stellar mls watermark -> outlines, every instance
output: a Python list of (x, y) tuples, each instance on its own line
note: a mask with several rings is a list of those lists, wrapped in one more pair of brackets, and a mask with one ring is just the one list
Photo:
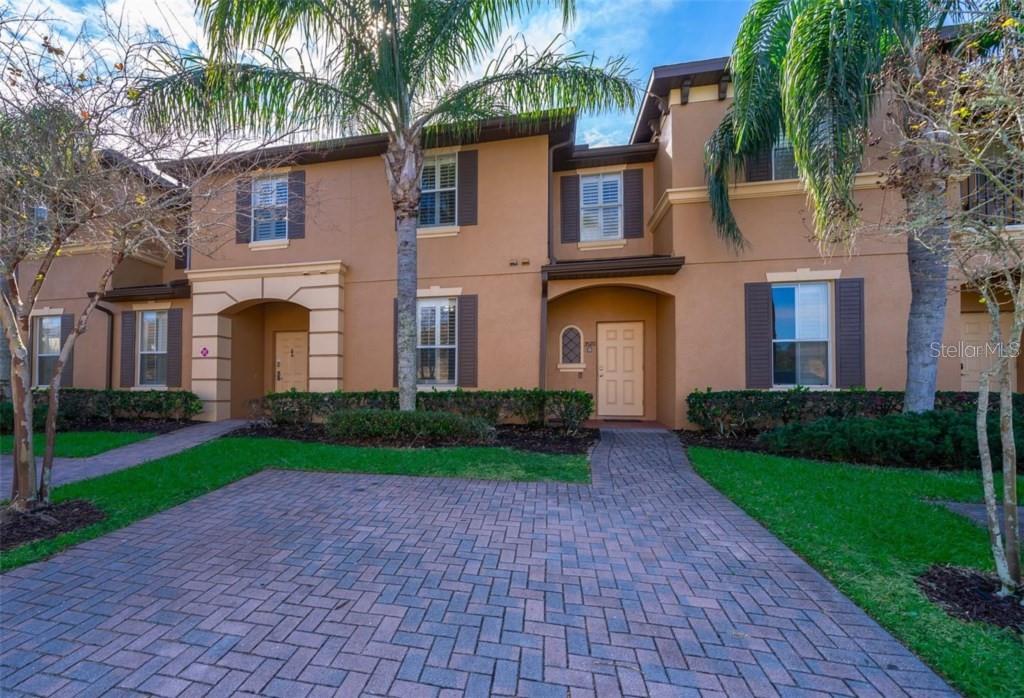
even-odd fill
[(975, 359), (984, 358), (1017, 358), (1020, 354), (1021, 342), (999, 342), (971, 343), (962, 341), (955, 344), (945, 344), (937, 342), (931, 343), (930, 348), (932, 356), (940, 358)]

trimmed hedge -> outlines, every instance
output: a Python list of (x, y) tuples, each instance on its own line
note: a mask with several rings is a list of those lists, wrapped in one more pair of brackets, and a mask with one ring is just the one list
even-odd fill
[[(915, 414), (891, 414), (879, 417), (827, 417), (807, 423), (794, 423), (760, 435), (756, 442), (772, 453), (818, 459), (870, 464), (883, 466), (940, 469), (980, 468), (977, 444), (976, 415), (973, 411), (942, 410)], [(995, 467), (1000, 468), (1001, 449), (998, 411), (989, 413), (988, 428), (990, 446)], [(1017, 412), (1014, 416), (1014, 435), (1018, 451), (1024, 447), (1024, 422)]]
[[(748, 437), (792, 423), (803, 423), (821, 418), (876, 417), (901, 413), (903, 405), (903, 391), (855, 390), (814, 391), (803, 388), (784, 391), (750, 390), (720, 391), (694, 391), (687, 396), (688, 419), (705, 431), (724, 437)], [(973, 411), (977, 403), (977, 392), (940, 391), (936, 395), (935, 410)], [(1024, 394), (1018, 393), (1014, 395), (1014, 411), (1024, 413)], [(998, 394), (992, 394), (993, 405), (997, 404)]]
[[(593, 410), (593, 397), (585, 391), (552, 391), (537, 389), (511, 389), (496, 391), (467, 391), (461, 390), (420, 392), (417, 396), (417, 409), (429, 412), (446, 412), (483, 419), (492, 424), (515, 421), (537, 426), (547, 423), (558, 423), (570, 433), (577, 431)], [(306, 392), (290, 391), (266, 395), (265, 404), (271, 420), (278, 424), (300, 424), (326, 420), (333, 414), (342, 410), (398, 410), (398, 391), (334, 392)]]
[[(185, 421), (198, 414), (202, 408), (202, 400), (192, 392), (180, 390), (101, 390), (78, 388), (61, 388), (58, 414), (58, 430), (124, 420), (152, 419)], [(45, 428), (48, 394), (46, 390), (35, 390), (34, 394), (35, 406), (33, 413), (34, 431)], [(10, 433), (13, 428), (13, 408), (10, 402), (0, 403), (0, 433)]]
[(483, 418), (466, 416), (452, 412), (418, 411), (405, 412), (388, 409), (347, 409), (334, 412), (327, 418), (326, 429), (332, 437), (341, 441), (423, 442), (433, 444), (475, 444), (490, 441), (493, 437), (494, 427)]

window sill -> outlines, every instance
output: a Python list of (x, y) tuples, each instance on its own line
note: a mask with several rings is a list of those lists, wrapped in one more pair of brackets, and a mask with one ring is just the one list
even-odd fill
[(609, 240), (581, 241), (577, 244), (577, 248), (580, 250), (618, 249), (626, 246), (626, 241), (623, 237), (619, 239)]
[(775, 385), (770, 388), (769, 391), (780, 392), (784, 392), (798, 389), (816, 392), (824, 392), (840, 390), (839, 388), (831, 385), (812, 386), (794, 385)]
[(568, 372), (582, 372), (585, 368), (585, 364), (581, 363), (576, 364), (570, 363), (559, 363), (557, 367), (559, 371)]
[(421, 227), (417, 228), (417, 238), (453, 237), (458, 235), (460, 231), (460, 226), (432, 226), (428, 227)]
[(133, 391), (167, 391), (169, 390), (168, 386), (164, 385), (137, 385), (129, 387), (128, 390)]
[(255, 251), (279, 249), (287, 248), (290, 243), (290, 239), (285, 239), (281, 240), (254, 241), (249, 243), (249, 249)]
[(417, 384), (417, 392), (446, 392), (458, 390), (458, 386), (454, 384)]

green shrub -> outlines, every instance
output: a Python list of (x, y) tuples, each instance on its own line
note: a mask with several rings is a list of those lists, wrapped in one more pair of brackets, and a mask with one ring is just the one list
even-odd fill
[[(976, 414), (972, 411), (941, 410), (915, 414), (892, 414), (879, 417), (826, 417), (807, 423), (793, 423), (760, 435), (756, 442), (771, 452), (810, 458), (889, 466), (934, 469), (980, 468), (976, 431)], [(989, 413), (988, 430), (993, 459), (997, 466), (1001, 455), (998, 412)], [(1024, 420), (1014, 413), (1014, 434), (1018, 450), (1024, 447)]]
[[(13, 404), (10, 402), (0, 402), (0, 434), (9, 434), (13, 433), (14, 421), (14, 415)], [(45, 405), (38, 404), (34, 406), (32, 419), (33, 423), (33, 431), (42, 431), (45, 427), (45, 421), (47, 409)]]
[(556, 421), (561, 424), (565, 431), (571, 434), (575, 433), (581, 428), (583, 423), (593, 412), (593, 398), (591, 394), (581, 390), (570, 390), (568, 391), (552, 391), (547, 402), (547, 413)]
[[(423, 391), (417, 394), (417, 406), (419, 410), (431, 412), (446, 412), (483, 419), (492, 425), (517, 420), (532, 426), (538, 426), (550, 421), (558, 422), (568, 431), (575, 432), (593, 411), (593, 398), (585, 391), (552, 391), (537, 389), (517, 389), (493, 391), (480, 390), (468, 391), (467, 390)], [(396, 391), (385, 391), (316, 393), (289, 391), (266, 395), (265, 403), (270, 419), (277, 425), (291, 425), (325, 421), (334, 413), (344, 410), (398, 410), (398, 395)]]
[[(722, 436), (750, 436), (792, 423), (808, 422), (824, 417), (844, 418), (856, 416), (877, 417), (901, 412), (903, 404), (903, 391), (858, 390), (813, 391), (804, 388), (782, 391), (754, 390), (716, 391), (694, 391), (687, 396), (688, 419), (703, 430)], [(977, 394), (973, 392), (939, 391), (936, 396), (936, 410), (971, 411), (976, 407)], [(1014, 394), (1015, 411), (1024, 410), (1024, 394)], [(993, 405), (998, 397), (993, 394)]]
[(327, 420), (327, 430), (332, 437), (341, 441), (380, 441), (404, 443), (456, 444), (472, 444), (490, 441), (493, 437), (493, 426), (482, 418), (466, 416), (451, 412), (413, 411), (403, 411), (384, 409), (343, 409), (332, 413)]

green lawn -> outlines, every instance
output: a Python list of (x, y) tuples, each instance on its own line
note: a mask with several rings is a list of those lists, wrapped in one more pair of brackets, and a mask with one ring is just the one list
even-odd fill
[[(109, 431), (84, 431), (80, 432), (57, 432), (54, 454), (58, 457), (86, 457), (96, 455), (115, 448), (150, 438), (154, 434), (147, 432)], [(42, 456), (45, 445), (45, 433), (34, 433), (33, 440), (35, 455)], [(13, 446), (13, 437), (9, 435), (0, 435), (0, 454), (11, 454)]]
[(688, 450), (694, 467), (707, 480), (761, 522), (967, 696), (1024, 696), (1024, 644), (1020, 636), (979, 623), (967, 623), (951, 618), (919, 593), (913, 579), (932, 564), (941, 563), (992, 570), (985, 529), (925, 499), (982, 501), (980, 475), (967, 472), (946, 473), (835, 464), (732, 451), (693, 447)]
[(584, 455), (551, 455), (491, 447), (463, 447), (424, 449), (392, 449), (337, 446), (276, 439), (229, 437), (210, 442), (179, 454), (93, 479), (56, 487), (53, 500), (88, 499), (108, 514), (104, 521), (57, 537), (20, 546), (0, 555), (0, 572), (38, 560), (214, 490), (268, 467), (287, 469), (424, 476), (436, 476), (525, 481), (550, 480), (583, 483), (589, 482), (589, 465)]

